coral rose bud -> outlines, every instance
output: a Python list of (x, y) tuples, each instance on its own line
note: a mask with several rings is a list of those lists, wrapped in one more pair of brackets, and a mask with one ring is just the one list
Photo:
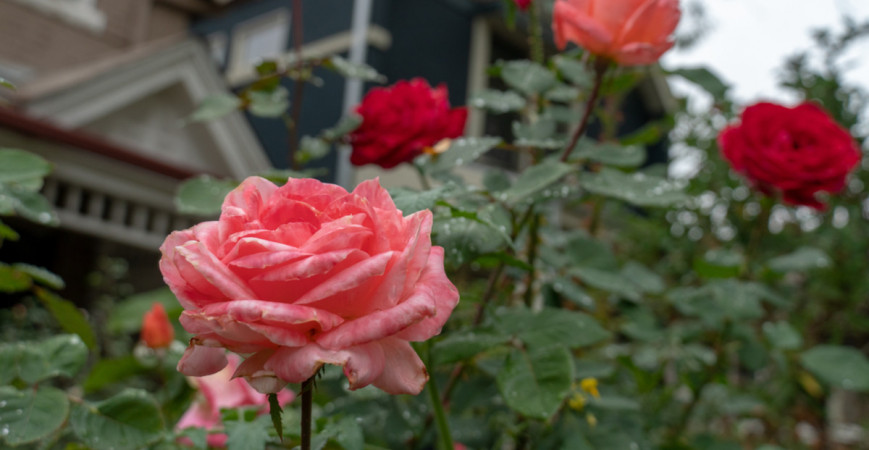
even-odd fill
[[(258, 413), (263, 414), (268, 411), (268, 397), (252, 389), (243, 379), (233, 379), (232, 375), (239, 365), (240, 359), (237, 355), (228, 355), (228, 364), (220, 371), (211, 375), (198, 378), (190, 378), (191, 382), (200, 390), (197, 397), (176, 425), (176, 429), (181, 430), (192, 427), (212, 430), (221, 428), (221, 422), (220, 409), (226, 409), (253, 406), (259, 406)], [(208, 434), (207, 444), (212, 447), (222, 447), (226, 445), (227, 435), (223, 433)], [(283, 406), (294, 399), (294, 392), (287, 390), (280, 390), (277, 395), (279, 404)]]
[(442, 85), (432, 89), (426, 80), (418, 77), (409, 81), (400, 81), (390, 87), (372, 89), (363, 99), (356, 111), (363, 119), (362, 123), (350, 136), (352, 147), (351, 162), (355, 165), (375, 164), (385, 168), (391, 168), (401, 163), (410, 161), (423, 152), (426, 147), (430, 147), (445, 138), (454, 138), (462, 135), (467, 117), (467, 108), (450, 108), (447, 89)]
[(169, 346), (174, 338), (174, 331), (168, 317), (166, 312), (161, 303), (154, 303), (152, 307), (143, 317), (143, 322), (141, 332), (141, 340), (147, 347), (154, 348), (165, 348)]
[(785, 203), (808, 206), (820, 210), (825, 209), (825, 205), (815, 197), (821, 191), (836, 193), (844, 187), (847, 175), (861, 160), (861, 151), (847, 130), (836, 124), (821, 107), (811, 103), (804, 103), (792, 108), (770, 103), (758, 103), (745, 109), (741, 117), (741, 123), (731, 125), (722, 131), (718, 138), (720, 150), (734, 170), (748, 178), (755, 188), (768, 195), (780, 193)]
[(160, 267), (165, 280), (185, 309), (179, 321), (194, 336), (177, 369), (190, 376), (205, 376), (222, 369), (227, 363), (224, 348), (246, 357), (233, 375), (244, 378), (261, 393), (275, 392), (288, 383), (300, 383), (311, 377), (325, 364), (342, 365), (352, 390), (371, 384), (391, 394), (419, 394), (427, 380), (427, 370), (409, 343), (436, 336), (459, 300), (458, 292), (443, 272), (443, 248), (431, 245), (432, 213), (426, 210), (405, 217), (376, 179), (365, 181), (350, 193), (338, 186), (311, 179), (291, 179), (281, 188), (260, 177), (250, 177), (224, 199), (220, 220), (202, 223), (187, 230), (173, 232), (162, 245)]
[(668, 50), (674, 45), (670, 37), (678, 24), (681, 14), (678, 0), (556, 0), (553, 11), (553, 29), (556, 45), (562, 50), (570, 41), (597, 55), (613, 61), (623, 66), (646, 65), (654, 63)]

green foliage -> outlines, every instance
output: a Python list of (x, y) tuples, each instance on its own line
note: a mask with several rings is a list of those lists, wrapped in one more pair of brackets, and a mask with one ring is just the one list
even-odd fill
[(242, 102), (238, 97), (228, 94), (214, 94), (203, 99), (199, 104), (196, 109), (191, 115), (189, 120), (195, 122), (202, 122), (215, 120), (223, 117), (238, 109), (242, 106)]
[(869, 392), (869, 359), (859, 350), (849, 347), (829, 345), (819, 345), (804, 352), (799, 356), (803, 366), (808, 370), (816, 375), (823, 381), (832, 386), (854, 391)]
[(73, 406), (69, 421), (72, 429), (76, 436), (89, 446), (97, 448), (143, 448), (161, 439), (161, 434), (165, 429), (161, 412), (153, 397), (143, 390), (127, 389), (103, 401), (92, 404), (77, 404)]
[(555, 85), (556, 81), (554, 74), (539, 64), (526, 60), (514, 60), (500, 63), (501, 76), (506, 84), (526, 95), (539, 94), (544, 92), (551, 88)]
[(552, 160), (547, 161), (532, 167), (522, 173), (516, 180), (511, 187), (498, 194), (499, 199), (510, 204), (515, 204), (527, 198), (532, 195), (541, 191), (557, 182), (567, 175), (575, 171), (575, 168), (567, 164)]
[(499, 389), (507, 405), (521, 414), (538, 419), (546, 420), (556, 413), (570, 389), (573, 378), (573, 370), (570, 354), (566, 348), (558, 345), (545, 347), (513, 348), (509, 354), (505, 364), (496, 378)]
[(218, 214), (224, 199), (229, 192), (239, 185), (237, 182), (228, 180), (219, 180), (207, 175), (203, 175), (188, 180), (181, 184), (176, 196), (176, 206), (180, 212), (204, 216), (212, 216)]
[(432, 157), (432, 161), (426, 166), (426, 170), (432, 174), (437, 174), (473, 162), (488, 151), (497, 146), (502, 140), (498, 138), (486, 137), (480, 138), (460, 138), (452, 141), (447, 151)]
[(37, 441), (58, 432), (66, 420), (70, 410), (70, 404), (64, 392), (52, 387), (41, 387), (37, 389), (28, 389), (20, 391), (8, 386), (0, 386), (0, 439), (10, 446), (16, 446)]
[(670, 71), (669, 74), (676, 75), (681, 77), (691, 82), (705, 90), (716, 99), (724, 98), (728, 92), (729, 86), (722, 81), (712, 71), (705, 67), (694, 67), (692, 68), (682, 68)]
[(57, 335), (41, 341), (22, 341), (0, 345), (0, 383), (8, 383), (15, 380), (19, 380), (30, 385), (38, 383), (44, 380), (60, 376), (70, 378), (75, 377), (87, 361), (88, 349), (84, 342), (76, 335)]
[(680, 204), (686, 202), (688, 198), (679, 182), (641, 173), (627, 174), (621, 171), (606, 168), (597, 173), (585, 175), (580, 181), (581, 186), (590, 192), (624, 201), (638, 206), (653, 207), (666, 207)]
[(468, 105), (476, 108), (483, 109), (496, 114), (519, 111), (523, 109), (526, 105), (525, 98), (513, 91), (501, 91), (490, 89), (486, 89), (475, 94), (468, 99)]
[(358, 78), (367, 81), (382, 83), (386, 82), (386, 77), (377, 72), (374, 68), (366, 64), (360, 64), (352, 63), (341, 57), (336, 55), (331, 57), (324, 61), (323, 67), (334, 71), (348, 78)]
[(96, 336), (90, 324), (87, 319), (77, 307), (71, 302), (61, 298), (49, 291), (37, 287), (36, 292), (37, 296), (43, 303), (64, 331), (78, 335), (88, 348), (95, 350), (97, 345)]

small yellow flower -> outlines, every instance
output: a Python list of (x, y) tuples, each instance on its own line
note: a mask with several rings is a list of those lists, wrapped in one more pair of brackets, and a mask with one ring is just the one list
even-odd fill
[(589, 425), (589, 426), (594, 427), (596, 426), (598, 422), (596, 416), (595, 416), (591, 413), (587, 413), (586, 416), (586, 420)]
[(585, 396), (580, 393), (575, 392), (568, 402), (568, 406), (572, 409), (576, 411), (581, 411), (584, 407), (587, 402)]
[(601, 398), (598, 390), (598, 382), (596, 378), (585, 378), (581, 380), (580, 385), (581, 389), (596, 398)]

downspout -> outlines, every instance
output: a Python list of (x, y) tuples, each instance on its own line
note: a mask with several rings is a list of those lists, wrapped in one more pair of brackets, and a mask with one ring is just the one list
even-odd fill
[[(351, 34), (352, 40), (348, 58), (351, 63), (359, 64), (365, 63), (367, 52), (367, 37), (372, 7), (372, 0), (354, 0)], [(338, 148), (335, 179), (336, 183), (349, 190), (355, 186), (354, 169), (350, 162), (351, 146), (343, 145)], [(349, 114), (361, 100), (364, 82), (357, 78), (346, 78), (343, 99), (343, 115)]]

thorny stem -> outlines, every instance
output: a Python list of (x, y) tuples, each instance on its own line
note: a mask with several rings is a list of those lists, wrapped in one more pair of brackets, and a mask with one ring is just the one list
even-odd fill
[(299, 166), (294, 155), (298, 149), (299, 122), (301, 114), (301, 107), (304, 87), (305, 83), (302, 77), (302, 71), (304, 64), (302, 56), (303, 31), (302, 10), (302, 0), (294, 0), (292, 17), (293, 23), (293, 44), (298, 78), (294, 82), (294, 92), (292, 98), (292, 126), (289, 127), (289, 151), (288, 155), (290, 167), (294, 170), (298, 170)]
[(534, 214), (531, 219), (528, 241), (528, 263), (531, 267), (531, 271), (527, 275), (527, 280), (526, 290), (524, 294), (524, 303), (531, 309), (534, 293), (533, 289), (536, 276), (535, 261), (537, 257), (537, 253), (539, 242), (539, 231), (541, 219), (541, 214)]
[(316, 374), (315, 374), (302, 383), (301, 390), (302, 397), (301, 414), (301, 442), (300, 444), (301, 450), (311, 450), (311, 424), (313, 393), (314, 385)]
[(585, 110), (578, 126), (573, 134), (569, 143), (564, 150), (560, 160), (566, 162), (581, 136), (583, 135), (587, 128), (589, 121), (598, 99), (604, 76), (608, 67), (608, 61), (599, 59), (594, 63), (595, 76), (591, 93), (587, 102)]
[(544, 64), (544, 49), (542, 28), (540, 24), (540, 19), (538, 7), (540, 2), (536, 0), (531, 2), (528, 8), (529, 31), (528, 40), (531, 60), (539, 64)]

